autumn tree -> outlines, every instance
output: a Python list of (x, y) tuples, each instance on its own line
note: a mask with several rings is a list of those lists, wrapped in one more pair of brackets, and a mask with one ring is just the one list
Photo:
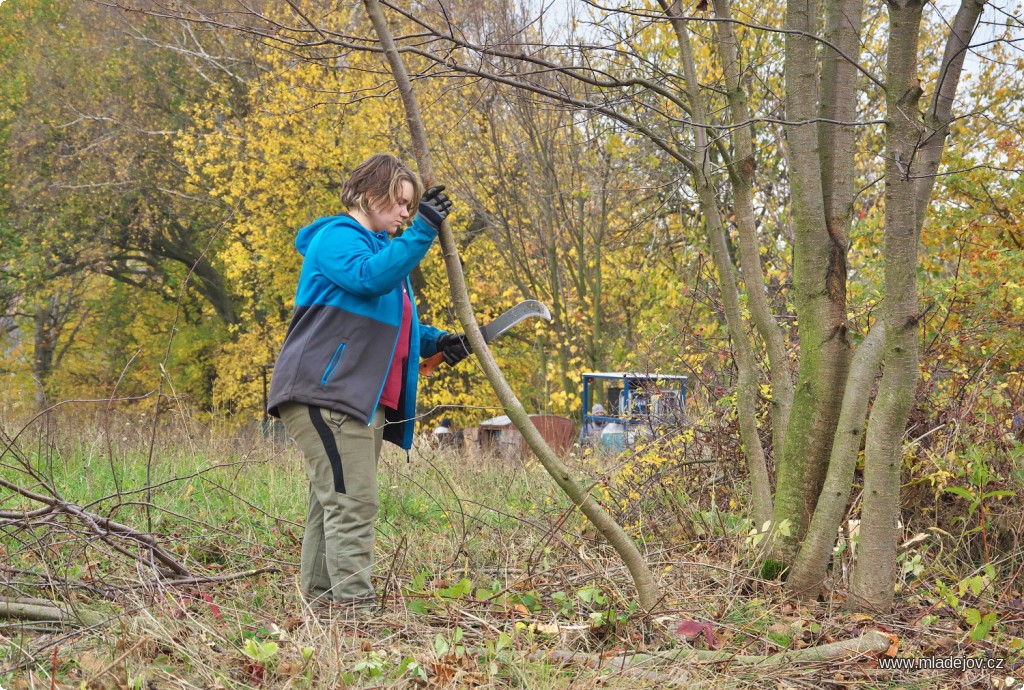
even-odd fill
[[(489, 116), (539, 142), (572, 141), (597, 119), (659, 170), (665, 200), (683, 186), (713, 262), (737, 373), (736, 408), (751, 484), (751, 514), (757, 526), (770, 530), (772, 549), (764, 574), (787, 573), (786, 588), (796, 596), (815, 596), (824, 578), (838, 526), (847, 512), (859, 453), (864, 451), (861, 551), (850, 600), (853, 607), (886, 609), (892, 604), (903, 437), (919, 379), (919, 334), (929, 306), (919, 298), (920, 243), (950, 128), (972, 108), (959, 106), (961, 75), (984, 4), (965, 0), (950, 18), (916, 0), (891, 0), (883, 17), (857, 0), (818, 4), (792, 0), (783, 5), (717, 1), (695, 6), (663, 0), (613, 9), (585, 2), (586, 16), (557, 17), (544, 8), (493, 3), (486, 9), (430, 1), (411, 7), (388, 4), (402, 53), (429, 94), (424, 118), (441, 132), (456, 128), (444, 106), (444, 91), (486, 83), (503, 107)], [(227, 28), (281, 52), (280, 67), (335, 71), (346, 108), (358, 102), (352, 93), (378, 95), (389, 87), (376, 39), (361, 18), (309, 2), (282, 8), (241, 7), (223, 16), (172, 6), (161, 11), (205, 28)], [(225, 200), (247, 199), (260, 178), (251, 171), (276, 162), (247, 152), (252, 166), (230, 166), (232, 152), (276, 146), (288, 163), (282, 179), (301, 186), (295, 171), (310, 163), (294, 159), (270, 137), (249, 140), (243, 127), (226, 136), (213, 113), (195, 147), (193, 175), (211, 182)], [(508, 206), (500, 194), (474, 196), (478, 224), (536, 234), (505, 237), (503, 246), (535, 244), (537, 267), (548, 256), (576, 258), (551, 242), (559, 210), (551, 205), (557, 194)], [(242, 231), (226, 255), (248, 286), (268, 265), (263, 258), (285, 248), (285, 241)], [(295, 101), (265, 126), (304, 135), (297, 113), (309, 105), (332, 105), (329, 87), (308, 91), (296, 80), (279, 97)], [(585, 183), (570, 161), (548, 162), (550, 150), (539, 147), (528, 158), (537, 167), (531, 191)], [(525, 97), (568, 111), (514, 118)], [(529, 284), (562, 299), (564, 270)], [(394, 133), (398, 124), (386, 108), (374, 120), (371, 132)], [(239, 355), (261, 343), (259, 336), (239, 334)], [(264, 292), (252, 291), (253, 317), (264, 317)], [(507, 152), (510, 143), (478, 141), (482, 152)], [(559, 41), (537, 29), (555, 25), (569, 27)], [(576, 217), (601, 224), (586, 205)], [(555, 137), (539, 124), (547, 120), (563, 130)], [(206, 143), (230, 142), (212, 157)], [(508, 266), (525, 269), (525, 251)], [(508, 207), (508, 220), (495, 218), (496, 209)], [(368, 82), (350, 91), (357, 74)]]
[[(17, 338), (33, 361), (33, 375), (43, 392), (64, 358), (63, 392), (113, 383), (140, 348), (147, 349), (138, 381), (152, 375), (171, 331), (176, 305), (183, 308), (177, 329), (196, 328), (194, 341), (215, 341), (217, 327), (209, 328), (210, 317), (224, 326), (237, 322), (234, 300), (213, 253), (222, 219), (232, 210), (186, 193), (183, 168), (175, 161), (174, 134), (190, 120), (184, 105), (215, 92), (229, 102), (232, 83), (246, 72), (245, 55), (211, 57), (206, 37), (146, 18), (131, 19), (94, 3), (79, 7), (57, 0), (32, 0), (4, 9), (2, 30), (10, 33), (12, 50), (4, 54), (4, 92), (11, 109), (3, 135), (8, 145), (5, 258), (17, 267), (4, 275), (10, 313), (21, 332), (35, 336)], [(120, 285), (139, 293), (131, 306), (116, 298)], [(147, 313), (161, 313), (153, 322), (132, 329), (131, 324)], [(105, 338), (114, 323), (125, 336), (119, 344)], [(198, 371), (189, 382), (198, 390), (210, 372)], [(112, 311), (118, 303), (126, 310), (119, 316)]]
[[(984, 5), (965, 1), (945, 33), (945, 52), (933, 83), (922, 84), (921, 62), (933, 57), (920, 52), (924, 4), (895, 1), (887, 4), (884, 69), (879, 73), (861, 61), (863, 4), (855, 1), (819, 6), (795, 0), (787, 4), (782, 27), (770, 15), (772, 8), (738, 6), (716, 1), (711, 19), (688, 15), (680, 3), (624, 11), (598, 10), (607, 25), (619, 30), (612, 52), (595, 68), (599, 51), (593, 46), (567, 46), (565, 56), (554, 59), (525, 33), (518, 45), (474, 43), (450, 28), (443, 12), (391, 9), (435, 36), (444, 48), (428, 50), (407, 44), (407, 52), (436, 60), (439, 69), (477, 76), (574, 107), (604, 114), (650, 139), (688, 172), (697, 196), (718, 272), (739, 374), (738, 411), (752, 482), (754, 516), (771, 518), (778, 566), (789, 571), (788, 588), (797, 595), (814, 594), (825, 573), (836, 529), (844, 514), (861, 440), (866, 439), (861, 553), (850, 600), (854, 607), (888, 609), (893, 597), (902, 437), (918, 381), (918, 327), (923, 311), (917, 295), (918, 244), (950, 122), (967, 48)], [(780, 323), (768, 309), (756, 211), (758, 191), (756, 131), (768, 119), (782, 122), (793, 233), (792, 304), (797, 317), (800, 348), (793, 380)], [(883, 182), (882, 301), (867, 335), (851, 332), (848, 317), (849, 238), (858, 192), (856, 181), (859, 134), (875, 121), (882, 127)], [(759, 35), (784, 35), (782, 111), (754, 112), (750, 99), (760, 76), (758, 54), (748, 52)], [(746, 329), (749, 317), (770, 364), (776, 489), (771, 495), (765, 451), (757, 434), (755, 346)], [(621, 57), (629, 38), (670, 26), (679, 67), (676, 74)], [(601, 88), (601, 93), (583, 99), (550, 86), (545, 78), (552, 72)], [(695, 60), (697, 40), (706, 40), (716, 64), (712, 70)], [(727, 218), (735, 224), (739, 252), (729, 252)], [(866, 99), (882, 117), (865, 118), (859, 108)], [(877, 371), (883, 372), (872, 399)]]

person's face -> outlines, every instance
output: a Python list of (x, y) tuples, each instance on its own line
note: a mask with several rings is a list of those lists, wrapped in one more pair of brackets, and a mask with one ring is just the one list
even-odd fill
[(402, 227), (412, 214), (410, 207), (414, 189), (411, 182), (403, 180), (401, 184), (401, 189), (397, 199), (393, 204), (388, 198), (370, 203), (371, 209), (367, 216), (371, 229), (375, 231), (386, 230), (392, 237)]

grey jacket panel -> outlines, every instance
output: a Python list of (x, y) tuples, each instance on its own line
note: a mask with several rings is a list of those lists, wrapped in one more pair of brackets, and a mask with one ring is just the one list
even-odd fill
[(271, 415), (279, 416), (278, 406), (288, 400), (339, 411), (368, 423), (376, 407), (399, 334), (399, 328), (325, 304), (305, 307), (297, 307), (272, 375), (267, 409)]

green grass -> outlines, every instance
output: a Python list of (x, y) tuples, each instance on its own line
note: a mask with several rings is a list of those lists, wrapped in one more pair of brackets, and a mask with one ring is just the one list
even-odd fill
[[(266, 440), (260, 433), (197, 432), (170, 424), (162, 428), (151, 457), (148, 425), (121, 418), (119, 425), (53, 421), (48, 429), (27, 434), (0, 461), (0, 478), (39, 494), (58, 493), (63, 500), (143, 532), (152, 529), (162, 547), (194, 575), (214, 581), (172, 587), (160, 586), (137, 543), (119, 539), (120, 551), (89, 533), (80, 519), (64, 514), (6, 525), (0, 533), (0, 595), (44, 598), (109, 616), (102, 626), (74, 629), (0, 619), (0, 683), (6, 688), (48, 687), (56, 670), (55, 687), (229, 688), (421, 687), (425, 677), (436, 687), (533, 688), (631, 688), (669, 686), (683, 673), (686, 687), (763, 687), (762, 681), (785, 685), (788, 672), (801, 683), (830, 678), (834, 669), (751, 671), (727, 666), (663, 669), (650, 679), (592, 667), (577, 660), (556, 664), (546, 653), (647, 652), (687, 645), (672, 633), (680, 619), (709, 621), (727, 648), (746, 654), (769, 653), (796, 640), (769, 627), (809, 619), (819, 639), (853, 637), (861, 624), (828, 605), (790, 606), (771, 583), (747, 587), (753, 566), (742, 539), (710, 538), (679, 542), (669, 528), (685, 519), (698, 526), (705, 506), (644, 504), (643, 543), (667, 597), (649, 617), (636, 610), (631, 580), (613, 552), (586, 529), (577, 512), (535, 462), (467, 458), (427, 447), (414, 449), (409, 463), (403, 453), (387, 450), (380, 466), (381, 514), (377, 524), (375, 584), (387, 597), (377, 618), (367, 621), (322, 618), (302, 608), (296, 582), (307, 489), (301, 459), (292, 445)], [(0, 511), (32, 510), (41, 505), (3, 489)], [(901, 680), (894, 687), (927, 686), (930, 678)], [(931, 626), (939, 632), (958, 622), (946, 616)]]

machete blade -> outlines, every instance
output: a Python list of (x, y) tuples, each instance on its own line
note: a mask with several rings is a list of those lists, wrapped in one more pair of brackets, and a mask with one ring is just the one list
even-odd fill
[[(528, 318), (537, 317), (550, 321), (552, 317), (547, 307), (537, 300), (526, 300), (507, 311), (480, 329), (486, 344), (491, 342), (522, 321)], [(444, 359), (442, 351), (422, 361), (419, 368), (420, 376), (428, 377), (432, 375), (435, 369)]]
[(480, 329), (485, 342), (489, 343), (496, 339), (522, 321), (528, 318), (537, 317), (550, 321), (552, 317), (547, 307), (537, 300), (526, 300), (508, 310)]

